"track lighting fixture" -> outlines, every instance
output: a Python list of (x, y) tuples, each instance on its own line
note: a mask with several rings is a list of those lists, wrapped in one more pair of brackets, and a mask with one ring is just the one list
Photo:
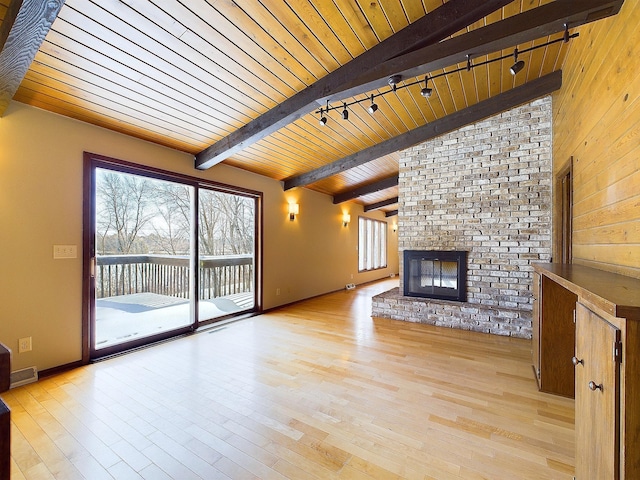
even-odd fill
[(514, 76), (524, 68), (525, 64), (526, 63), (522, 60), (518, 60), (518, 51), (517, 46), (514, 51), (514, 62), (515, 62), (510, 69), (510, 73)]
[(327, 120), (326, 116), (323, 115), (323, 110), (321, 107), (320, 111), (320, 115), (321, 117), (319, 121), (320, 126), (325, 126), (327, 122)]
[[(466, 54), (466, 62), (463, 66), (447, 71), (443, 71), (435, 75), (425, 75), (424, 80), (424, 87), (420, 89), (420, 94), (425, 98), (430, 98), (434, 90), (429, 87), (428, 81), (444, 76), (458, 73), (465, 70), (470, 71), (475, 68), (495, 62), (505, 60), (512, 56), (514, 63), (510, 68), (510, 74), (515, 75), (525, 68), (525, 61), (519, 60), (518, 55), (561, 42), (567, 42), (571, 39), (579, 36), (578, 32), (570, 34), (568, 24), (564, 24), (564, 30), (563, 35), (558, 38), (549, 41), (543, 44), (533, 46), (520, 51), (515, 47), (513, 54), (504, 55), (473, 64), (472, 59), (472, 53)], [(338, 105), (334, 106), (330, 105), (328, 99), (326, 106), (314, 112), (319, 114), (319, 123), (322, 127), (327, 124), (327, 117), (330, 112), (342, 108), (342, 116), (343, 120), (348, 120), (349, 116), (348, 106), (369, 101), (368, 113), (373, 114), (379, 109), (377, 104), (374, 101), (376, 97), (385, 95), (398, 90), (411, 87), (420, 84), (423, 80), (421, 79), (410, 82), (404, 81), (402, 75), (391, 75), (388, 79), (389, 90), (380, 90), (363, 98), (356, 98), (349, 102), (343, 102), (341, 107)]]
[(428, 75), (425, 75), (425, 80), (424, 78), (425, 83), (425, 87), (421, 89), (421, 94), (424, 98), (428, 98), (431, 97), (432, 93), (432, 89), (428, 86), (428, 79), (429, 79)]
[(368, 109), (368, 110), (370, 114), (374, 114), (378, 109), (378, 105), (375, 103), (374, 102), (374, 94), (371, 94), (371, 104)]

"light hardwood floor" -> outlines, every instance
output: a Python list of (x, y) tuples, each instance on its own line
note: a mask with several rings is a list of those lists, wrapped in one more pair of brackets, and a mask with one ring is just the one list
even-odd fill
[(398, 284), (389, 280), (320, 297), (262, 315), (55, 376), (2, 394), (12, 410), (12, 479), (154, 479), (326, 479), (571, 479), (574, 471), (574, 400), (537, 392), (532, 372), (529, 341), (447, 329), (370, 317), (370, 297)]

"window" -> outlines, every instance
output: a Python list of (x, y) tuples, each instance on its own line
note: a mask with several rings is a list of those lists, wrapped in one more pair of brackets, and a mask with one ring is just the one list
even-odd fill
[(365, 271), (387, 267), (387, 223), (369, 218), (359, 217), (359, 271)]

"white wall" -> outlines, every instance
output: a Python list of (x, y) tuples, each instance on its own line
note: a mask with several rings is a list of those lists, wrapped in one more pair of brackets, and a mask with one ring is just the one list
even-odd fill
[[(264, 308), (269, 308), (343, 288), (346, 283), (363, 283), (398, 272), (397, 241), (389, 220), (389, 267), (379, 271), (357, 274), (357, 217), (362, 214), (362, 207), (354, 203), (334, 205), (331, 197), (305, 189), (283, 191), (281, 182), (223, 165), (201, 172), (193, 169), (193, 156), (15, 102), (12, 102), (0, 122), (0, 341), (13, 351), (12, 370), (32, 366), (42, 370), (81, 360), (82, 268), (82, 188), (83, 152), (86, 151), (264, 192)], [(78, 259), (53, 261), (52, 249), (55, 244), (78, 245)], [(18, 338), (33, 336), (33, 352), (17, 354)], [(287, 203), (294, 200), (300, 204), (300, 213), (296, 221), (290, 223), (287, 213)], [(350, 212), (352, 221), (348, 228), (343, 227), (341, 221), (343, 211)], [(365, 216), (386, 220), (381, 212), (368, 212)], [(276, 297), (276, 288), (282, 293)]]

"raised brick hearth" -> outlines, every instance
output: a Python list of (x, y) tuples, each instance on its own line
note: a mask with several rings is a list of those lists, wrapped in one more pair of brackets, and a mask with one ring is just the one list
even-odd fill
[(388, 318), (526, 338), (531, 338), (532, 284), (532, 262), (549, 262), (551, 255), (551, 206), (552, 152), (551, 97), (547, 97), (406, 150), (401, 154), (399, 180), (398, 244), (400, 252), (400, 282), (403, 277), (402, 255), (404, 250), (468, 250), (467, 302), (462, 303), (401, 296), (404, 286), (373, 298), (373, 315)]

